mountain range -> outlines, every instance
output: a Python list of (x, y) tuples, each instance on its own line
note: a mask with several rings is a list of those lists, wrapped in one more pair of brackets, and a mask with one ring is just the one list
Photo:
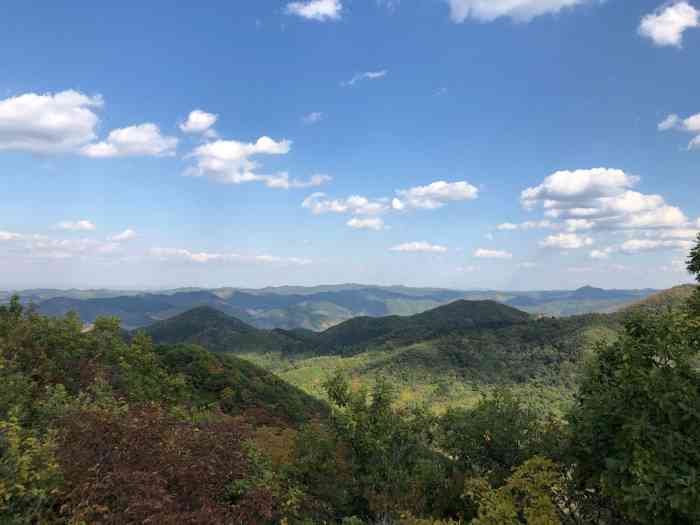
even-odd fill
[[(643, 298), (617, 313), (555, 317), (530, 314), (503, 303), (489, 300), (470, 301), (461, 299), (412, 316), (356, 317), (319, 332), (302, 329), (259, 329), (210, 307), (199, 307), (144, 328), (156, 343), (195, 343), (217, 353), (233, 353), (279, 375), (284, 380), (317, 397), (323, 398), (322, 384), (334, 371), (341, 370), (351, 376), (357, 385), (370, 384), (380, 378), (387, 380), (398, 389), (404, 402), (423, 401), (438, 409), (467, 404), (478, 397), (481, 390), (504, 385), (535, 394), (538, 399), (550, 403), (565, 402), (572, 397), (579, 367), (598, 342), (616, 338), (626, 316), (638, 311), (656, 311), (679, 306), (691, 295), (694, 286), (681, 286)], [(584, 289), (577, 293), (587, 296), (599, 294), (598, 290)]]
[(33, 303), (39, 313), (50, 316), (62, 316), (71, 311), (76, 311), (85, 324), (92, 323), (98, 316), (118, 316), (126, 329), (144, 327), (175, 316), (198, 306), (208, 306), (258, 328), (291, 330), (299, 328), (320, 331), (357, 317), (407, 316), (424, 312), (457, 300), (491, 300), (534, 314), (557, 316), (611, 312), (648, 297), (655, 290), (606, 290), (589, 286), (569, 291), (541, 291), (519, 292), (479, 290), (469, 291), (394, 286), (386, 287), (347, 284), (310, 287), (290, 287), (266, 288), (257, 290), (229, 288), (205, 289), (188, 288), (156, 292), (105, 290), (60, 290), (42, 289), (0, 292), (0, 302), (9, 300), (12, 293), (18, 293), (24, 303)]

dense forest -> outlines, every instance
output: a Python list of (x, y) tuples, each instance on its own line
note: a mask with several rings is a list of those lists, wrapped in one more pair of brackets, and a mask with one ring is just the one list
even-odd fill
[[(394, 385), (378, 375), (371, 386), (357, 385), (340, 372), (322, 382), (328, 404), (317, 400), (249, 362), (189, 343), (155, 343), (144, 333), (126, 334), (114, 318), (100, 318), (87, 330), (75, 315), (49, 319), (22, 305), (17, 298), (0, 308), (0, 523), (27, 524), (320, 524), (487, 525), (690, 525), (700, 523), (700, 289), (695, 288), (680, 308), (636, 308), (619, 317), (616, 337), (599, 341), (578, 374), (571, 402), (564, 412), (549, 410), (511, 387), (531, 375), (544, 382), (561, 380), (561, 363), (571, 361), (567, 342), (579, 334), (577, 321), (539, 319), (535, 325), (510, 308), (505, 325), (500, 310), (478, 327), (459, 304), (438, 320), (426, 314), (410, 327), (384, 326), (365, 340), (356, 336), (369, 328), (335, 332), (351, 355), (359, 344), (387, 345), (401, 332), (408, 346), (427, 334), (438, 341), (424, 363), (437, 369), (455, 361), (465, 377), (474, 369), (502, 376), (499, 363), (507, 362), (509, 375), (472, 404), (438, 413), (418, 404), (400, 405)], [(688, 270), (700, 280), (700, 236), (688, 259)], [(526, 360), (505, 342), (531, 341)], [(258, 334), (236, 324), (242, 340), (253, 344)], [(308, 333), (274, 332), (277, 337), (303, 341)], [(451, 335), (442, 339), (434, 327), (444, 321)], [(551, 341), (548, 352), (536, 356), (541, 341)], [(452, 349), (479, 348), (469, 355)]]

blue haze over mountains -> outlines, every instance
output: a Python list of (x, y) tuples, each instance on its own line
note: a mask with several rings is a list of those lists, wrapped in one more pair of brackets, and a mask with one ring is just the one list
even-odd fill
[[(208, 306), (259, 328), (271, 329), (278, 328), (289, 329), (302, 328), (320, 331), (357, 316), (414, 315), (460, 299), (473, 300), (494, 300), (530, 313), (552, 316), (563, 316), (597, 312), (602, 313), (615, 311), (651, 295), (656, 290), (606, 290), (588, 286), (573, 290), (519, 292), (478, 290), (467, 291), (429, 288), (387, 287), (348, 284), (311, 287), (284, 287), (257, 289), (220, 288), (216, 289), (180, 289), (154, 292), (106, 290), (62, 290), (42, 289), (17, 291), (24, 303), (33, 303), (40, 314), (60, 317), (74, 310), (84, 323), (92, 323), (98, 316), (115, 316), (120, 318), (124, 328), (131, 329), (143, 327), (175, 316), (198, 306)], [(0, 292), (0, 301), (7, 301), (13, 292)]]

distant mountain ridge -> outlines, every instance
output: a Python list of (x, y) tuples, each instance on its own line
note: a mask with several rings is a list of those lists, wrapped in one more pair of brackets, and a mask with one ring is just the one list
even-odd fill
[[(142, 327), (173, 317), (198, 306), (209, 306), (259, 328), (292, 330), (298, 328), (321, 331), (355, 317), (411, 316), (459, 300), (493, 300), (531, 313), (553, 316), (561, 316), (600, 312), (611, 312), (643, 299), (656, 291), (652, 290), (605, 290), (588, 286), (570, 291), (543, 291), (521, 292), (478, 290), (466, 291), (432, 288), (386, 287), (355, 284), (318, 286), (309, 288), (290, 286), (255, 290), (235, 288), (204, 289), (186, 288), (156, 292), (96, 290), (59, 290), (43, 289), (19, 291), (23, 302), (35, 304), (39, 313), (51, 316), (60, 316), (75, 310), (85, 323), (93, 323), (96, 317), (106, 315), (119, 317), (127, 329)], [(10, 292), (0, 292), (0, 302), (9, 300)]]

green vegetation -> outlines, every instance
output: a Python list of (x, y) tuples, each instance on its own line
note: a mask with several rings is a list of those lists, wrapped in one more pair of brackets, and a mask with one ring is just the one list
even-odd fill
[(155, 342), (167, 344), (180, 343), (189, 343), (201, 345), (213, 352), (221, 352), (238, 353), (282, 350), (286, 352), (292, 352), (297, 348), (301, 349), (302, 344), (294, 334), (286, 335), (281, 331), (260, 330), (250, 325), (210, 307), (202, 306), (193, 309), (167, 320), (156, 323), (148, 327), (144, 330)]
[[(531, 320), (495, 304), (459, 304), (426, 314), (406, 333), (394, 318), (372, 325), (371, 337), (358, 338), (357, 323), (335, 333), (339, 355), (318, 356), (314, 360), (346, 360), (374, 375), (370, 386), (338, 370), (321, 382), (327, 406), (250, 363), (188, 343), (155, 344), (143, 332), (126, 338), (116, 319), (100, 318), (88, 332), (76, 316), (52, 320), (23, 307), (16, 298), (0, 309), (0, 523), (13, 525), (107, 523), (322, 525), (693, 525), (700, 522), (700, 288), (696, 288), (687, 302), (658, 311), (645, 307), (620, 315)], [(456, 383), (480, 385), (471, 405), (453, 406), (440, 413), (416, 399), (404, 403), (392, 380), (407, 367), (440, 377), (451, 371)], [(246, 341), (252, 327), (226, 318), (209, 325), (212, 313), (200, 309), (180, 324), (160, 326), (173, 339), (187, 332), (216, 334), (221, 322)], [(570, 388), (571, 403), (558, 408), (524, 394), (543, 388)], [(273, 333), (315, 343), (319, 336), (304, 332)], [(694, 250), (688, 264), (699, 280), (698, 250)], [(205, 340), (228, 345), (226, 333)]]
[[(380, 377), (391, 383), (397, 392), (397, 403), (402, 407), (424, 402), (437, 412), (442, 412), (451, 407), (472, 406), (485, 392), (500, 386), (507, 386), (544, 405), (562, 410), (572, 401), (582, 362), (593, 352), (597, 340), (615, 340), (621, 327), (618, 316), (588, 315), (561, 319), (545, 318), (540, 319), (516, 318), (514, 323), (501, 326), (474, 326), (465, 322), (466, 328), (447, 328), (439, 335), (432, 336), (418, 327), (414, 331), (392, 332), (394, 319), (390, 318), (388, 334), (373, 337), (363, 344), (338, 348), (339, 355), (317, 355), (311, 346), (308, 354), (268, 353), (248, 353), (241, 356), (277, 374), (288, 382), (317, 397), (326, 399), (322, 383), (338, 369), (352, 379), (353, 384), (370, 386)], [(427, 333), (428, 338), (411, 342), (415, 334)], [(358, 326), (349, 322), (331, 330), (345, 332), (344, 325)], [(373, 319), (374, 324), (382, 324), (382, 319)], [(430, 314), (436, 317), (437, 310)]]

